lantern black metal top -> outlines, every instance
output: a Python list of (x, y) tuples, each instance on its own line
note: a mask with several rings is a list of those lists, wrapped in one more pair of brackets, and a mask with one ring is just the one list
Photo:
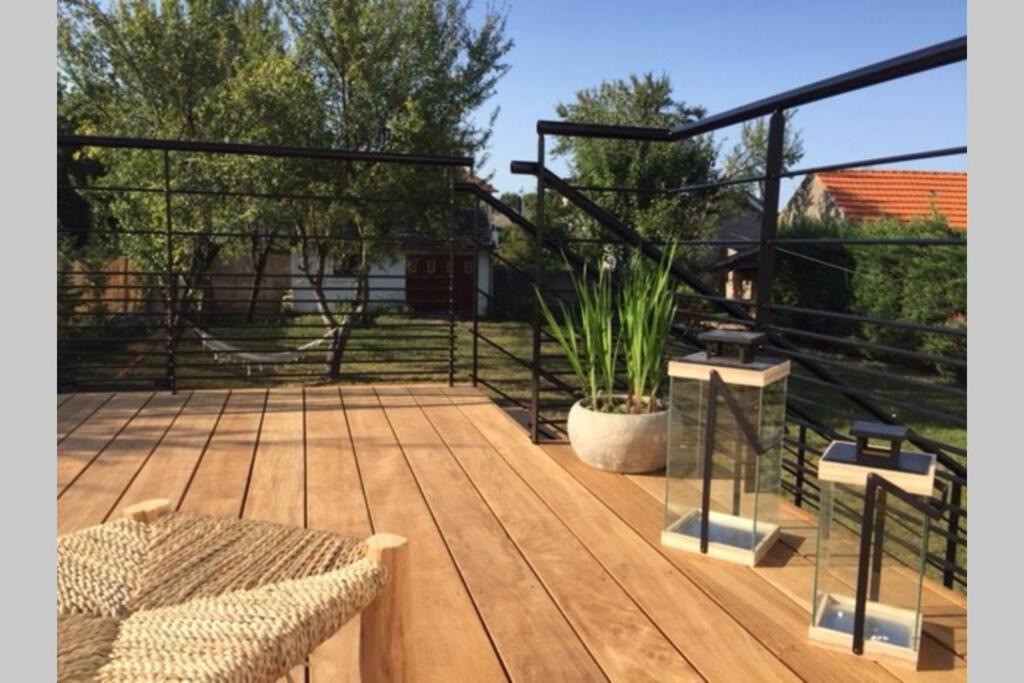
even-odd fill
[(746, 364), (753, 362), (758, 351), (763, 345), (768, 337), (765, 333), (739, 330), (712, 330), (698, 334), (698, 340), (705, 344), (707, 358), (724, 360), (731, 359)]
[(901, 445), (908, 435), (907, 427), (862, 421), (853, 423), (850, 431), (856, 442), (834, 442), (823, 458), (827, 457), (830, 462), (890, 470), (912, 474), (924, 475), (928, 473), (934, 459), (927, 454), (901, 450)]

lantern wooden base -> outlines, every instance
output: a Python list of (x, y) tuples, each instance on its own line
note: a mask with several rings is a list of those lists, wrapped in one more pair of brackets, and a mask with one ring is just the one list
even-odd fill
[[(707, 556), (735, 563), (753, 567), (767, 554), (780, 535), (779, 525), (761, 522), (757, 525), (763, 534), (761, 540), (751, 549), (714, 541), (709, 538)], [(668, 529), (661, 531), (661, 544), (690, 552), (700, 553), (700, 543), (699, 530), (700, 510), (692, 510), (681, 518)], [(752, 534), (753, 519), (712, 511), (709, 515), (709, 525), (720, 529), (734, 530), (738, 533)], [(686, 533), (691, 529), (696, 529), (695, 533)]]
[[(852, 632), (852, 624), (855, 602), (852, 596), (827, 594), (819, 600), (819, 606), (809, 631), (809, 638), (814, 645), (837, 651), (852, 654), (853, 637)], [(906, 609), (869, 601), (866, 605), (866, 616), (868, 620), (875, 619), (887, 621), (907, 630), (910, 645), (920, 643), (921, 625), (914, 610)], [(919, 660), (919, 650), (881, 641), (865, 639), (863, 657), (876, 661), (907, 667), (916, 668)], [(850, 632), (825, 627), (821, 625), (830, 609), (840, 608), (848, 613)]]

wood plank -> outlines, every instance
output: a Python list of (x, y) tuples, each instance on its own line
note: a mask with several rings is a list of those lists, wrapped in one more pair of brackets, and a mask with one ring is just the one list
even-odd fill
[(372, 388), (342, 387), (342, 396), (375, 532), (397, 533), (409, 539), (409, 592), (413, 597), (407, 606), (408, 640), (410, 659), (408, 663), (409, 680), (445, 680), (486, 681), (505, 680), (506, 676), (473, 604), (392, 432)]
[(240, 517), (255, 453), (268, 391), (260, 390), (233, 390), (230, 396), (210, 441), (179, 507), (182, 511), (228, 517)]
[(110, 393), (91, 393), (89, 394), (73, 394), (69, 396), (59, 397), (65, 399), (58, 402), (57, 421), (57, 442), (61, 442), (114, 395)]
[(155, 396), (114, 440), (105, 448), (57, 500), (58, 534), (64, 534), (85, 527), (101, 523), (109, 514), (149, 456), (156, 448), (190, 397), (189, 393), (171, 394), (163, 393)]
[(174, 509), (178, 507), (198, 463), (208, 443), (228, 396), (228, 392), (195, 392), (157, 448), (145, 463), (119, 502), (111, 516), (115, 518), (121, 517), (126, 507), (151, 499), (162, 498), (170, 500)]
[(767, 648), (626, 524), (600, 502), (584, 487), (529, 440), (522, 428), (490, 401), (455, 391), (450, 396), (493, 447), (547, 504), (587, 547), (594, 556), (622, 585), (645, 611), (674, 642), (685, 644), (684, 654), (702, 675), (711, 680), (795, 680), (794, 674)]
[[(650, 680), (649, 672), (639, 666), (623, 667), (601, 647), (600, 660), (610, 665), (601, 670), (508, 535), (467, 477), (412, 396), (400, 389), (381, 387), (377, 391), (387, 417), (445, 540), (512, 680), (605, 680), (605, 673), (614, 680)], [(653, 664), (665, 664), (665, 673), (692, 673), (683, 661), (633, 606), (639, 617), (633, 647), (640, 649), (650, 645)], [(599, 607), (606, 592), (593, 590), (612, 582), (601, 571), (592, 585), (586, 572), (578, 577), (577, 593), (588, 593), (592, 604)], [(613, 618), (604, 634), (606, 641), (617, 635), (610, 633), (616, 624)], [(549, 511), (544, 522), (557, 523)], [(597, 627), (599, 615), (591, 622)], [(660, 656), (666, 649), (671, 654)]]
[(305, 473), (303, 397), (301, 388), (275, 388), (270, 391), (266, 404), (260, 436), (253, 464), (250, 484), (243, 512), (243, 518), (269, 521), (302, 527), (305, 523)]
[[(253, 462), (250, 483), (242, 514), (243, 518), (260, 520), (303, 527), (305, 523), (305, 464), (304, 441), (304, 405), (302, 388), (275, 388), (270, 391), (265, 407), (259, 440)], [(294, 680), (301, 681), (306, 678), (306, 665), (299, 665), (290, 672)]]
[(76, 393), (58, 393), (57, 398), (57, 404), (58, 408), (65, 404), (68, 401), (75, 397)]
[[(732, 565), (661, 546), (659, 530), (663, 514), (661, 502), (632, 484), (628, 478), (588, 468), (574, 456), (568, 446), (545, 446), (545, 450), (552, 458), (594, 491), (655, 548), (703, 586), (726, 609), (736, 617), (805, 679), (814, 680), (835, 677), (863, 680), (962, 680), (961, 675), (945, 662), (922, 656), (925, 667), (938, 670), (917, 672), (900, 667), (886, 667), (842, 653), (834, 653), (812, 645), (806, 638), (810, 613), (760, 575), (762, 568), (754, 569)], [(778, 544), (764, 564), (787, 565), (793, 553), (780, 557), (776, 554), (786, 546)]]
[[(373, 533), (339, 391), (336, 386), (305, 389), (306, 463), (309, 474), (306, 486), (308, 526), (356, 538), (366, 538)], [(358, 680), (359, 619), (355, 618), (311, 654), (309, 666), (311, 683)]]
[(141, 392), (119, 394), (115, 396), (94, 414), (81, 426), (57, 447), (57, 493), (59, 497), (64, 490), (120, 433), (151, 398), (154, 394)]

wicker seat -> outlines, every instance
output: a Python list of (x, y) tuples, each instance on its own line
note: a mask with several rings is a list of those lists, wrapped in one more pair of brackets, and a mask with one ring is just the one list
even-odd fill
[(144, 512), (136, 518), (115, 521), (58, 538), (58, 679), (62, 681), (215, 680), (274, 681), (305, 661), (310, 652), (371, 603), (381, 590), (388, 573), (375, 553), (368, 557), (368, 543), (323, 532), (254, 521)]

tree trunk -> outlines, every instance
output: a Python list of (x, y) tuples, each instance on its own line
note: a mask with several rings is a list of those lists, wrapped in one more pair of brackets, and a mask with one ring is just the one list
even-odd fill
[(253, 273), (250, 291), (246, 310), (245, 321), (251, 324), (254, 319), (260, 290), (272, 245), (272, 239), (261, 240), (254, 234), (251, 251), (251, 263), (253, 267)]

